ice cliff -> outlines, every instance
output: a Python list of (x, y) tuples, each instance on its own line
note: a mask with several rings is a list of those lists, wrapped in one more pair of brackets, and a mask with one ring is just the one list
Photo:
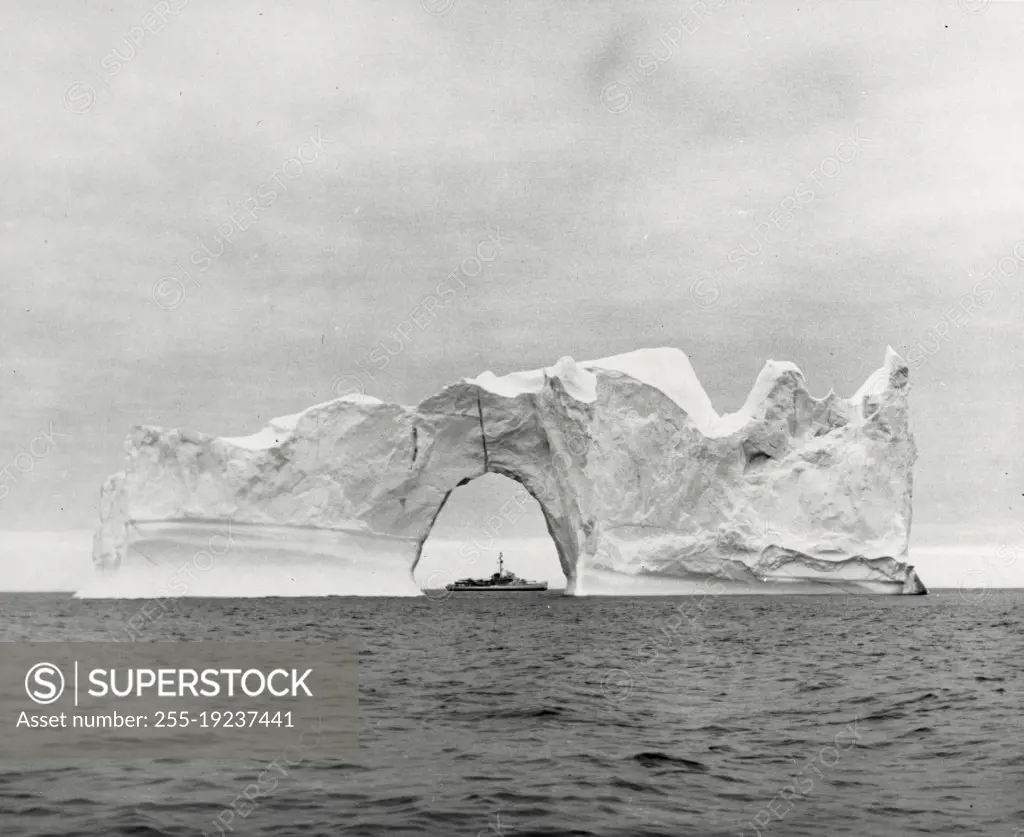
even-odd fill
[[(98, 580), (79, 595), (155, 595), (153, 583), (162, 583), (165, 595), (419, 595), (411, 576), (425, 541), (451, 490), (491, 471), (518, 480), (539, 503), (572, 595), (724, 592), (829, 592), (922, 593), (924, 588), (906, 559), (911, 521), (912, 469), (917, 454), (908, 421), (908, 368), (890, 348), (883, 364), (851, 398), (812, 398), (796, 365), (768, 360), (741, 410), (720, 417), (682, 350), (658, 347), (584, 363), (565, 357), (549, 368), (498, 376), (489, 372), (454, 383), (413, 408), (358, 395), (340, 398), (276, 420), (253, 437), (229, 438), (147, 426), (134, 427), (127, 440), (125, 468), (102, 488), (100, 521), (93, 545)], [(167, 573), (202, 554), (186, 578), (178, 574), (171, 590)]]

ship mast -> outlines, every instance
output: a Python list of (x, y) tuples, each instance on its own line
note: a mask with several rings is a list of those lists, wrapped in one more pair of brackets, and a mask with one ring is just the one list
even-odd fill
[(503, 553), (499, 551), (499, 576), (503, 576)]

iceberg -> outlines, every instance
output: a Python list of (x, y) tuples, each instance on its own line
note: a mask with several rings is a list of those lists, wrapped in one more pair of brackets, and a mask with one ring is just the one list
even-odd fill
[(907, 559), (912, 513), (913, 467), (917, 454), (908, 419), (909, 368), (890, 347), (881, 366), (851, 398), (810, 396), (799, 368), (788, 362), (767, 361), (740, 411), (718, 415), (684, 351), (655, 347), (582, 363), (565, 356), (551, 367), (498, 376), (489, 371), (454, 383), (413, 407), (354, 393), (275, 420), (251, 437), (219, 437), (186, 430), (137, 425), (126, 440), (124, 470), (110, 477), (101, 488), (100, 519), (93, 545), (94, 577), (77, 595), (85, 597), (328, 595), (422, 596), (412, 576), (432, 527), (452, 490), (490, 472), (518, 481), (540, 507), (567, 583), (567, 595), (657, 595), (737, 593), (840, 593), (921, 594), (926, 590)]

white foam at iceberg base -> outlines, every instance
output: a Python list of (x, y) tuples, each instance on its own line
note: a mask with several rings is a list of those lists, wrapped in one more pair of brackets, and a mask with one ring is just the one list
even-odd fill
[(411, 567), (415, 559), (418, 544), (407, 539), (301, 527), (210, 522), (143, 523), (135, 525), (122, 567), (96, 573), (76, 594), (76, 598), (256, 597), (349, 596), (381, 596), (398, 597), (423, 595), (412, 577)]

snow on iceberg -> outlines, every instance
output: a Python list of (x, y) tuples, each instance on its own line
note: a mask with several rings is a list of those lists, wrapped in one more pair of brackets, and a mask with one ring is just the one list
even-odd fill
[(92, 558), (99, 572), (79, 596), (272, 595), (421, 595), (412, 575), (432, 526), (453, 489), (489, 472), (516, 479), (539, 503), (572, 596), (708, 593), (924, 593), (924, 586), (907, 563), (915, 445), (908, 421), (908, 366), (889, 348), (883, 365), (852, 398), (812, 398), (796, 365), (769, 360), (740, 411), (718, 415), (683, 351), (657, 347), (579, 364), (567, 356), (549, 368), (497, 376), (490, 372), (452, 384), (413, 408), (349, 395), (280, 419), (250, 437), (222, 438), (189, 431), (143, 426), (133, 428), (127, 440), (125, 469), (104, 484)]

